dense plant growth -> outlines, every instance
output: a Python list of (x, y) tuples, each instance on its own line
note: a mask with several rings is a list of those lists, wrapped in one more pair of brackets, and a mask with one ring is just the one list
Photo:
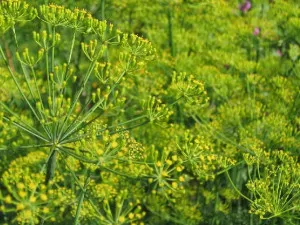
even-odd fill
[(170, 1), (166, 0), (142, 1), (135, 0), (89, 1), (65, 1), (62, 7), (59, 0), (49, 4), (41, 1), (1, 0), (0, 5), (0, 194), (0, 224), (72, 224), (76, 225), (167, 224), (211, 225), (230, 224), (298, 224), (300, 220), (300, 97), (300, 41), (298, 37), (300, 30), (300, 5), (297, 1), (273, 0), (186, 0)]

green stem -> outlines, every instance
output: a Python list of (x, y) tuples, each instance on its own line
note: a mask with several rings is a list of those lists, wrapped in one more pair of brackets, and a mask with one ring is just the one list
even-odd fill
[(98, 162), (98, 160), (91, 160), (86, 158), (81, 155), (79, 155), (75, 153), (75, 149), (68, 147), (62, 147), (64, 148), (59, 148), (60, 150), (66, 154), (71, 156), (80, 161), (93, 164), (97, 164)]
[(15, 27), (13, 24), (12, 29), (13, 33), (15, 42), (16, 43), (17, 51), (17, 53), (19, 49), (18, 40), (17, 42), (17, 37)]
[(105, 0), (101, 0), (101, 20), (105, 20)]
[(70, 125), (65, 132), (64, 136), (61, 139), (62, 142), (64, 140), (73, 134), (81, 125), (83, 123), (88, 120), (88, 119), (92, 114), (99, 106), (100, 105), (102, 104), (104, 100), (103, 99), (100, 101), (91, 108), (81, 120), (74, 123), (74, 124), (75, 125), (71, 124)]
[(82, 206), (83, 201), (85, 196), (86, 190), (90, 180), (90, 172), (88, 172), (84, 185), (82, 192), (81, 190), (81, 194), (77, 207), (74, 221), (74, 225), (78, 225), (79, 223), (79, 219)]
[(167, 13), (168, 23), (168, 33), (169, 45), (172, 58), (173, 57), (175, 56), (175, 52), (173, 40), (173, 30), (172, 15), (172, 9), (170, 8)]
[[(33, 133), (35, 133), (35, 137), (37, 135), (42, 137), (46, 140), (48, 139), (42, 135), (44, 134), (42, 134), (37, 130), (35, 128), (24, 122), (22, 121), (25, 121), (21, 119), (18, 114), (13, 112), (9, 107), (4, 104), (5, 103), (0, 102), (0, 104), (4, 109), (5, 110), (13, 116), (19, 121), (14, 125), (20, 125), (28, 130), (29, 130)], [(6, 118), (7, 121), (11, 121), (12, 120), (7, 117)], [(14, 120), (13, 122), (15, 122)]]
[(69, 129), (72, 124), (70, 124), (68, 128), (65, 131), (65, 127), (71, 115), (72, 114), (77, 102), (85, 87), (86, 83), (92, 72), (95, 66), (96, 62), (96, 60), (91, 63), (93, 64), (90, 64), (89, 68), (84, 78), (82, 86), (79, 90), (75, 95), (75, 97), (69, 110), (63, 122), (59, 132), (58, 139), (60, 140), (62, 135)]
[(148, 117), (146, 115), (142, 115), (142, 116), (137, 117), (127, 121), (120, 123), (119, 123), (116, 125), (114, 125), (107, 128), (109, 129), (115, 127), (121, 126), (135, 121)]
[(183, 95), (181, 96), (174, 101), (174, 102), (169, 105), (172, 106), (177, 103), (177, 102), (183, 98), (185, 97)]
[(142, 126), (149, 123), (150, 121), (151, 120), (147, 120), (142, 123), (138, 124), (137, 124), (133, 126), (127, 128), (123, 128), (125, 129), (110, 132), (111, 135), (114, 134), (129, 130)]
[[(75, 29), (73, 35), (72, 39), (70, 51), (68, 60), (67, 65), (67, 67), (65, 73), (64, 73), (62, 81), (64, 81), (68, 79), (69, 78), (66, 78), (67, 75), (69, 71), (70, 67), (70, 65), (72, 57), (75, 44), (76, 36), (76, 31)], [(65, 89), (65, 87), (64, 87), (61, 92), (61, 94), (64, 93)]]
[[(55, 81), (54, 74), (54, 69), (55, 63), (54, 65), (55, 57), (55, 40), (56, 28), (57, 27), (53, 26), (52, 31), (52, 45), (51, 62), (51, 72), (53, 73), (52, 90), (52, 112), (54, 117), (56, 114), (56, 109), (55, 104), (56, 106), (55, 93), (55, 84), (54, 79)], [(55, 130), (55, 123), (53, 126), (53, 140), (56, 140)]]
[(46, 139), (48, 138), (46, 138), (41, 134), (37, 131), (33, 131), (29, 129), (25, 126), (14, 121), (12, 121), (8, 118), (7, 117), (3, 117), (4, 120), (8, 122), (13, 122), (11, 123), (20, 129), (27, 132), (28, 133), (46, 142), (48, 142), (50, 141)]
[(50, 157), (47, 163), (47, 167), (45, 183), (47, 185), (52, 178), (53, 180), (53, 178), (55, 174), (56, 162), (57, 150), (54, 148), (52, 148)]
[(251, 203), (253, 203), (253, 201), (249, 198), (240, 192), (233, 182), (228, 172), (228, 170), (226, 170), (225, 173), (229, 181), (236, 192), (241, 196), (247, 200)]
[[(33, 74), (34, 79), (35, 87), (37, 91), (39, 100), (41, 104), (41, 108), (44, 112), (45, 109), (44, 104), (42, 99), (41, 94), (38, 87), (36, 76), (36, 74), (34, 70), (33, 66), (30, 66), (32, 74)], [(49, 138), (52, 138), (52, 136), (50, 132), (50, 131), (46, 125), (45, 127), (42, 123), (42, 125)], [(41, 118), (45, 120), (46, 122), (46, 119), (44, 115), (42, 115), (44, 114), (40, 112)]]
[[(76, 132), (77, 128), (90, 117), (95, 110), (103, 103), (104, 99), (102, 99), (102, 100), (95, 104), (86, 114), (80, 121), (70, 125), (66, 130), (64, 135), (61, 139), (62, 142), (64, 140), (75, 132)], [(113, 86), (108, 94), (109, 95), (110, 95), (120, 82), (123, 77), (125, 76), (126, 72), (127, 71), (123, 71), (122, 73), (117, 80)], [(82, 87), (83, 88), (85, 85)]]
[(33, 107), (30, 103), (29, 101), (22, 90), (20, 85), (19, 82), (18, 82), (16, 77), (10, 66), (11, 65), (9, 65), (4, 53), (1, 44), (0, 46), (0, 52), (2, 56), (9, 71), (9, 72), (13, 79), (15, 84), (16, 84), (18, 90), (21, 94), (23, 98), (31, 110), (32, 112), (38, 120), (39, 122), (40, 120), (40, 119)]
[[(39, 174), (43, 173), (46, 168), (48, 163), (50, 159), (50, 158), (55, 150), (54, 148), (50, 148), (50, 153), (49, 153), (45, 163), (44, 164), (41, 169), (39, 173), (41, 173)], [(36, 185), (36, 186), (32, 191), (30, 195), (31, 197), (34, 196), (37, 190), (39, 185)]]
[[(116, 127), (133, 122), (140, 119), (147, 117), (148, 116), (143, 115), (143, 116), (138, 117), (122, 123), (120, 123), (116, 125), (111, 126), (107, 128), (103, 128), (99, 130), (97, 130), (98, 133), (102, 132), (106, 130), (110, 130), (112, 128)], [(86, 137), (86, 135), (81, 135), (81, 136), (74, 138), (68, 139), (64, 141), (59, 142), (62, 144), (65, 144), (75, 142), (80, 140)], [(88, 122), (83, 124), (82, 128), (86, 127), (87, 125), (91, 123), (91, 121)], [(132, 129), (134, 127), (131, 127), (120, 131), (119, 132), (126, 130)], [(111, 133), (109, 134), (112, 134), (112, 130)], [(94, 119), (95, 118), (91, 119), (94, 120)], [(138, 125), (141, 126), (141, 124)], [(97, 116), (96, 118), (98, 118)]]
[[(48, 90), (49, 96), (51, 92), (50, 80), (49, 67), (49, 55), (48, 55), (49, 53), (49, 49), (48, 48), (44, 49), (46, 50), (45, 56), (46, 70), (47, 82)], [(49, 107), (50, 109), (50, 104)]]

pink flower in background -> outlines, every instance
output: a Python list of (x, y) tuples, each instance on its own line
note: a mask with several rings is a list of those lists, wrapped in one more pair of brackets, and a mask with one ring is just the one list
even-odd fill
[(260, 28), (259, 27), (255, 27), (254, 32), (253, 30), (253, 35), (256, 36), (258, 36), (260, 33)]
[(283, 54), (282, 53), (280, 49), (279, 48), (276, 52), (277, 56), (282, 57)]
[(247, 0), (242, 4), (240, 6), (240, 10), (244, 13), (245, 13), (250, 10), (251, 6), (251, 2), (248, 0)]

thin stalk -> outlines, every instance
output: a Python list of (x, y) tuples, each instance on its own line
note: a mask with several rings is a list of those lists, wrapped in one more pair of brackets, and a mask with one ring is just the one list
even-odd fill
[(183, 95), (181, 96), (174, 101), (174, 102), (169, 105), (172, 106), (177, 103), (177, 102), (183, 98), (185, 97)]
[(137, 124), (133, 126), (119, 130), (110, 132), (111, 135), (114, 134), (129, 130), (142, 126), (149, 123), (150, 121), (151, 120), (147, 120), (142, 123), (138, 124)]
[[(74, 120), (75, 122), (79, 120), (80, 117), (84, 116), (84, 114), (87, 110), (88, 111), (89, 104), (91, 103), (91, 99), (89, 99), (81, 109), (79, 113), (76, 114), (75, 118), (73, 118), (73, 122)], [(64, 132), (68, 132), (71, 127), (72, 129), (72, 124), (69, 124), (69, 125), (65, 130)], [(82, 128), (88, 125), (89, 123), (90, 122), (86, 123), (85, 123)], [(92, 121), (94, 119), (93, 117)]]
[[(64, 73), (62, 81), (65, 81), (66, 77), (67, 73), (68, 74), (70, 67), (70, 65), (72, 57), (75, 44), (76, 36), (76, 31), (75, 29), (73, 35), (72, 39), (70, 51), (68, 60), (67, 65), (67, 67), (65, 73)], [(65, 87), (61, 90), (61, 94), (65, 92), (66, 87)]]
[(50, 141), (46, 139), (46, 138), (39, 134), (40, 133), (36, 131), (32, 131), (27, 128), (24, 126), (14, 121), (12, 121), (8, 118), (7, 117), (3, 117), (4, 120), (8, 122), (12, 122), (13, 126), (14, 125), (20, 129), (27, 132), (28, 133), (46, 142), (48, 142)]
[(38, 148), (49, 147), (53, 145), (51, 144), (42, 144), (38, 145), (32, 145), (20, 146), (16, 148), (18, 149), (27, 149)]
[(71, 47), (68, 60), (68, 67), (70, 65), (71, 61), (74, 48), (75, 44), (76, 36), (76, 30), (74, 30), (73, 37), (72, 38)]
[[(30, 80), (28, 78), (26, 74), (27, 74), (26, 70), (25, 69), (22, 61), (20, 61), (21, 66), (25, 79), (27, 87), (28, 88), (34, 102), (36, 105), (36, 102), (34, 94), (32, 88), (30, 84)], [(42, 109), (44, 109), (43, 103), (41, 97), (39, 90), (37, 86), (36, 78), (34, 73), (35, 88), (37, 89), (39, 97), (40, 103), (41, 101)], [(41, 124), (46, 133), (49, 138), (51, 138), (51, 136), (50, 132), (48, 128), (42, 124)], [(38, 111), (41, 118), (44, 119), (45, 119), (43, 114), (39, 111)], [(31, 65), (30, 68), (32, 68), (32, 71), (34, 71), (33, 67)]]
[(39, 100), (41, 103), (42, 108), (44, 111), (44, 105), (42, 100), (40, 91), (39, 90), (37, 82), (36, 75), (35, 71), (32, 65), (30, 66), (32, 74), (34, 79), (35, 87), (36, 88)]
[[(62, 159), (69, 170), (69, 171), (73, 177), (76, 183), (82, 192), (83, 190), (84, 192), (84, 188), (81, 184), (75, 173), (70, 167), (67, 162), (66, 159), (68, 155), (63, 153), (62, 154), (66, 156), (64, 157), (62, 157)], [(85, 197), (89, 200), (90, 200), (88, 196)]]
[(98, 162), (98, 160), (92, 160), (85, 158), (81, 155), (76, 154), (74, 150), (75, 150), (75, 149), (67, 147), (60, 147), (59, 149), (66, 154), (71, 156), (80, 161), (88, 163), (97, 164)]
[[(78, 122), (73, 125), (74, 124), (70, 124), (70, 125), (65, 132), (64, 136), (60, 139), (63, 140), (69, 136), (73, 134), (73, 133), (83, 122), (87, 121), (87, 120), (91, 115), (99, 106), (99, 105), (103, 103), (104, 99), (102, 99), (102, 100), (95, 104), (86, 114), (81, 121)], [(123, 71), (122, 73), (117, 80), (110, 90), (111, 91), (107, 94), (110, 95), (112, 93), (123, 77), (125, 76), (126, 72), (127, 71)], [(71, 130), (68, 133), (68, 131), (70, 128)]]
[(15, 42), (17, 49), (17, 53), (19, 49), (19, 47), (17, 37), (15, 27), (13, 24), (12, 29), (13, 33)]
[(105, 20), (105, 0), (101, 0), (101, 20)]
[[(19, 116), (18, 114), (13, 112), (10, 108), (5, 105), (4, 103), (0, 102), (0, 103), (4, 109), (5, 110), (16, 118), (18, 121), (17, 123), (21, 125), (27, 129), (32, 131), (32, 132), (37, 134), (45, 138), (46, 139), (46, 137), (44, 137), (42, 133), (41, 133), (33, 127), (28, 124), (24, 122), (23, 121)], [(7, 120), (12, 121), (8, 118), (7, 116)]]
[(86, 177), (83, 189), (81, 192), (81, 194), (77, 207), (74, 221), (74, 225), (78, 225), (79, 223), (79, 219), (82, 206), (82, 205), (85, 195), (87, 187), (90, 181), (90, 172), (88, 171), (87, 177)]
[[(106, 130), (110, 130), (112, 128), (120, 126), (125, 124), (130, 123), (135, 121), (147, 117), (144, 115), (139, 117), (138, 117), (131, 120), (120, 123), (116, 125), (111, 126), (107, 128), (102, 128), (104, 129), (97, 130), (98, 133)], [(65, 144), (75, 142), (80, 140), (86, 137), (86, 135), (82, 135), (77, 137), (65, 140), (66, 141), (61, 141), (60, 144)], [(89, 124), (90, 124), (91, 121), (88, 122), (83, 124), (83, 128)], [(135, 128), (133, 127), (128, 128), (130, 129), (126, 128), (124, 130), (120, 130), (119, 132), (131, 129)], [(98, 116), (96, 116), (96, 117), (91, 120), (94, 120), (96, 118), (98, 118)], [(111, 131), (110, 134), (113, 134), (113, 131)], [(142, 126), (144, 124), (143, 122)], [(141, 124), (138, 125), (141, 126)], [(99, 134), (98, 137), (100, 136)]]
[(91, 74), (96, 63), (96, 60), (91, 63), (93, 64), (90, 64), (89, 68), (86, 74), (81, 88), (80, 89), (75, 95), (74, 101), (73, 101), (71, 106), (63, 122), (59, 132), (58, 139), (61, 139), (61, 137), (65, 129), (66, 124), (69, 119), (71, 115), (72, 114), (77, 102), (85, 87), (87, 81)]
[[(54, 25), (52, 28), (52, 43), (51, 60), (51, 71), (53, 74), (52, 87), (52, 115), (55, 116), (56, 116), (56, 102), (55, 85), (54, 69), (55, 63), (54, 64), (55, 58), (55, 40), (56, 28)], [(52, 130), (52, 135), (53, 133), (52, 139), (55, 143), (56, 139), (56, 123), (53, 123)]]
[(106, 170), (115, 174), (121, 176), (132, 179), (136, 179), (136, 177), (132, 177), (128, 175), (114, 170), (104, 166), (99, 165), (101, 166), (98, 166), (102, 169)]
[(249, 198), (240, 192), (233, 182), (228, 172), (228, 170), (226, 170), (225, 173), (229, 181), (236, 192), (241, 196), (250, 202), (253, 203), (253, 201)]
[(71, 123), (70, 125), (67, 129), (64, 135), (61, 139), (61, 141), (65, 140), (66, 138), (70, 136), (79, 128), (81, 124), (88, 120), (88, 119), (92, 114), (99, 106), (99, 105), (103, 103), (104, 100), (102, 98), (102, 101), (100, 101), (91, 108), (86, 114), (79, 122), (75, 122), (73, 127)]
[(227, 168), (220, 171), (216, 173), (216, 177), (217, 176), (227, 171), (228, 171), (233, 168), (236, 167), (236, 166), (241, 164), (244, 163), (244, 160), (243, 160), (239, 162), (234, 165), (227, 167)]
[(35, 95), (34, 97), (33, 91), (28, 78), (27, 73), (24, 67), (22, 62), (20, 62), (21, 66), (25, 79), (27, 87), (29, 89), (30, 95), (33, 97), (31, 98), (35, 100)]
[(142, 116), (137, 117), (127, 121), (120, 123), (119, 123), (116, 125), (111, 126), (108, 128), (111, 128), (121, 126), (132, 122), (148, 117), (146, 115), (142, 115)]
[(298, 177), (298, 178), (290, 188), (289, 186), (289, 191), (286, 192), (285, 195), (286, 196), (282, 203), (282, 205), (286, 205), (290, 202), (296, 197), (300, 196), (300, 192), (298, 189), (297, 193), (290, 198), (289, 198), (291, 194), (294, 190), (296, 185), (294, 184), (298, 184), (298, 183), (300, 179), (300, 177)]
[[(33, 66), (30, 66), (32, 74), (33, 74), (34, 79), (35, 87), (37, 91), (39, 100), (40, 101), (42, 110), (45, 110), (44, 104), (37, 84), (36, 74), (34, 70)], [(42, 126), (44, 127), (44, 129), (46, 132), (49, 138), (52, 138), (52, 136), (50, 132), (50, 131), (46, 125), (45, 128), (43, 124)], [(44, 121), (46, 119), (42, 113), (40, 113), (42, 119), (43, 117)]]
[(53, 25), (52, 32), (52, 44), (51, 59), (51, 71), (54, 72), (54, 67), (55, 51), (55, 46), (56, 42), (55, 44), (56, 27), (54, 26)]
[(168, 23), (168, 35), (169, 45), (172, 58), (173, 57), (175, 56), (175, 52), (173, 40), (173, 29), (172, 14), (172, 9), (170, 8), (167, 13)]
[[(46, 72), (47, 80), (48, 92), (50, 96), (51, 90), (50, 81), (49, 66), (49, 54), (48, 56), (49, 52), (49, 49), (48, 48), (44, 49), (46, 50), (45, 56)], [(50, 109), (50, 104), (49, 107)]]
[(33, 107), (30, 103), (29, 101), (22, 90), (20, 85), (14, 73), (10, 67), (8, 63), (4, 53), (1, 44), (0, 46), (0, 52), (2, 56), (9, 71), (9, 72), (13, 79), (15, 84), (16, 84), (18, 90), (21, 94), (23, 98), (27, 104), (30, 108), (33, 113), (38, 120), (40, 121), (40, 119), (37, 114)]

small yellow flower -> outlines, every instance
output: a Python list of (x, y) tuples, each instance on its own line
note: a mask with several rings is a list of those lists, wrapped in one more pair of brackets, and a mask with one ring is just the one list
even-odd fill
[(26, 197), (27, 193), (24, 191), (20, 191), (19, 190), (18, 195), (22, 198)]
[(159, 160), (157, 163), (156, 161), (156, 166), (159, 167), (163, 166), (162, 165), (162, 164)]
[(36, 198), (37, 197), (31, 196), (29, 200), (31, 203), (32, 203), (36, 202)]
[(18, 189), (22, 189), (26, 187), (25, 186), (23, 183), (18, 183), (17, 186)]
[(177, 188), (178, 186), (179, 185), (175, 182), (172, 182), (172, 186), (173, 188)]
[(161, 174), (163, 177), (168, 177), (168, 172), (166, 171), (162, 171)]
[(168, 165), (172, 165), (173, 162), (170, 160), (166, 160), (166, 162)]
[(24, 218), (26, 219), (30, 219), (32, 216), (32, 212), (29, 210), (25, 210), (23, 214)]
[(118, 145), (119, 144), (115, 141), (111, 143), (111, 147), (114, 148), (116, 148)]
[(41, 193), (40, 198), (42, 201), (47, 201), (48, 199), (47, 195), (43, 194), (42, 195)]
[(34, 188), (35, 190), (36, 186), (34, 183), (30, 183), (29, 185), (29, 189), (33, 190)]
[(184, 169), (183, 166), (177, 166), (176, 169), (179, 173), (180, 172)]
[(50, 211), (48, 207), (44, 207), (43, 210), (44, 215), (45, 214), (49, 213), (49, 211)]
[(184, 182), (185, 180), (186, 179), (182, 176), (180, 176), (179, 179), (180, 182)]
[(129, 219), (133, 219), (134, 218), (134, 214), (133, 213), (129, 213), (128, 217)]
[(5, 202), (5, 203), (9, 204), (12, 203), (12, 198), (9, 194), (8, 196), (6, 196), (4, 200)]
[(19, 203), (16, 205), (16, 209), (19, 210), (23, 210), (25, 207), (23, 203)]
[(125, 223), (125, 217), (124, 216), (120, 216), (119, 218), (119, 222), (123, 223), (124, 221)]

